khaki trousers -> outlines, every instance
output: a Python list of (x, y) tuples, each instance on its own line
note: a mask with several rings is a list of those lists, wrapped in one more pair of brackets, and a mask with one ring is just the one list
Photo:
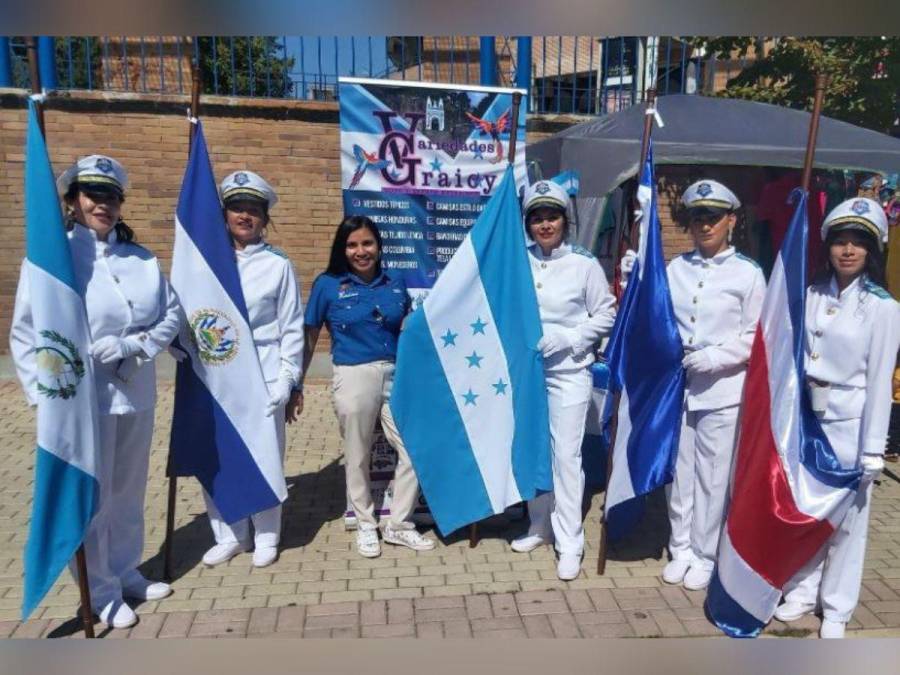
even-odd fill
[(370, 459), (374, 428), (379, 415), (387, 441), (399, 453), (394, 478), (389, 524), (393, 529), (412, 529), (415, 525), (410, 521), (418, 494), (418, 481), (408, 454), (396, 428), (388, 403), (394, 374), (394, 362), (376, 361), (370, 363), (345, 366), (335, 365), (333, 379), (333, 401), (342, 434), (348, 498), (362, 529), (373, 529), (377, 526), (370, 484)]

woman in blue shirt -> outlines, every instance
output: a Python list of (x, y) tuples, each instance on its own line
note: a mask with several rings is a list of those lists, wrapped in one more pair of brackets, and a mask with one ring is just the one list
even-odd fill
[[(328, 268), (314, 282), (305, 315), (304, 375), (310, 362), (322, 325), (326, 324), (330, 333), (333, 364), (333, 401), (343, 440), (348, 498), (358, 520), (357, 549), (363, 557), (377, 557), (381, 551), (369, 477), (370, 454), (374, 429), (379, 416), (388, 441), (398, 452), (390, 517), (383, 531), (383, 541), (419, 550), (431, 550), (435, 545), (434, 541), (419, 534), (410, 519), (418, 494), (418, 482), (408, 455), (396, 429), (388, 404), (393, 378), (398, 338), (404, 318), (409, 309), (409, 299), (404, 281), (387, 274), (381, 267), (382, 238), (375, 224), (366, 216), (349, 216), (339, 225), (333, 242)], [(292, 421), (303, 407), (301, 395), (294, 397), (288, 411), (288, 420)]]

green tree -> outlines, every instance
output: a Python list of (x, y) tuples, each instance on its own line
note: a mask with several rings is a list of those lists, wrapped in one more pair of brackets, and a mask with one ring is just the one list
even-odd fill
[(203, 94), (262, 96), (279, 98), (291, 96), (294, 86), (289, 74), (294, 65), (294, 57), (284, 55), (284, 45), (273, 37), (198, 37)]
[(900, 99), (900, 37), (877, 37), (800, 37), (766, 38), (740, 37), (695, 38), (689, 41), (694, 48), (704, 47), (707, 54), (719, 58), (745, 57), (752, 47), (767, 44), (765, 55), (759, 56), (728, 82), (727, 87), (715, 95), (725, 97), (746, 99), (811, 110), (814, 94), (816, 73), (824, 73), (830, 76), (822, 112), (827, 116), (883, 132), (888, 132), (897, 116)]

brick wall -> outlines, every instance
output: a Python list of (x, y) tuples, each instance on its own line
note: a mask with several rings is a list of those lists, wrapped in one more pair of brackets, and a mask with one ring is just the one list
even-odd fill
[[(335, 226), (342, 217), (340, 180), (338, 106), (334, 103), (237, 99), (212, 97), (203, 98), (203, 124), (217, 178), (244, 167), (262, 174), (278, 191), (279, 201), (272, 213), (269, 241), (283, 248), (294, 262), (301, 279), (303, 297), (307, 298), (313, 278), (325, 268)], [(157, 254), (166, 273), (170, 267), (173, 239), (173, 216), (186, 159), (188, 124), (185, 118), (186, 98), (179, 96), (72, 92), (50, 97), (45, 114), (48, 143), (55, 172), (59, 172), (77, 157), (94, 153), (109, 154), (123, 163), (129, 172), (131, 183), (123, 210), (124, 219), (135, 229), (139, 241)], [(8, 351), (7, 339), (20, 263), (23, 256), (23, 148), (26, 118), (24, 93), (19, 90), (0, 90), (0, 235), (7, 244), (0, 251), (0, 352)], [(691, 247), (686, 236), (673, 225), (669, 204), (690, 181), (701, 176), (693, 167), (660, 167), (661, 208), (667, 257)], [(759, 191), (747, 178), (754, 170), (724, 167), (708, 175), (722, 179), (744, 199)], [(527, 135), (532, 143), (578, 120), (554, 119)], [(321, 340), (320, 348), (327, 349), (327, 339)]]

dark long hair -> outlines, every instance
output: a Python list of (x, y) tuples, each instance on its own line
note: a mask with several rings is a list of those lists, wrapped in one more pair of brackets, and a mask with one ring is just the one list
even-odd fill
[[(136, 236), (133, 230), (121, 219), (114, 226), (118, 240), (129, 243), (136, 243)], [(67, 205), (71, 205), (76, 200), (78, 193), (83, 187), (76, 181), (71, 183), (67, 191), (63, 197)], [(67, 213), (66, 220), (66, 229), (71, 230), (74, 225), (74, 217)], [(125, 199), (123, 194), (120, 198), (120, 204), (124, 204)]]
[(381, 265), (380, 254), (382, 250), (382, 237), (377, 227), (371, 219), (366, 216), (358, 215), (352, 215), (344, 218), (338, 226), (332, 245), (328, 266), (325, 274), (340, 276), (349, 273), (349, 267), (347, 262), (346, 247), (349, 236), (355, 231), (365, 228), (371, 231), (376, 241), (378, 247), (379, 257), (376, 263), (376, 276), (381, 273)]
[[(858, 229), (851, 230), (858, 234), (867, 253), (865, 264), (862, 274), (875, 284), (883, 287), (885, 283), (885, 268), (884, 255), (879, 246), (875, 236), (867, 231)], [(839, 235), (849, 230), (845, 228), (836, 230), (832, 228), (828, 233), (824, 242), (824, 262), (822, 268), (815, 278), (815, 283), (828, 283), (835, 272), (830, 260), (830, 248)]]

